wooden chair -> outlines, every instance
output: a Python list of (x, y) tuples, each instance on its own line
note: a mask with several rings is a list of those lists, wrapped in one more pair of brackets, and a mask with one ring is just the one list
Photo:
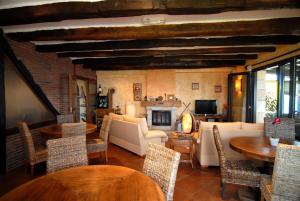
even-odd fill
[(155, 181), (156, 181), (161, 188), (165, 195), (167, 201), (173, 200), (174, 189), (178, 167), (180, 159), (180, 153), (157, 144), (149, 143), (148, 148), (148, 152), (145, 159), (143, 167), (143, 172), (150, 177)]
[(75, 136), (84, 135), (85, 137), (86, 133), (86, 123), (63, 123), (62, 126), (62, 137), (71, 137)]
[(106, 164), (108, 161), (107, 153), (108, 143), (108, 135), (112, 119), (110, 116), (106, 115), (105, 115), (103, 119), (103, 120), (100, 131), (99, 138), (95, 139), (87, 139), (87, 150), (88, 154), (92, 153), (105, 152)]
[(27, 168), (26, 168), (28, 164), (30, 165), (30, 169), (31, 175), (34, 175), (34, 166), (35, 164), (47, 161), (47, 148), (41, 145), (35, 145), (33, 139), (32, 140), (32, 135), (26, 123), (27, 122), (18, 122), (18, 127), (21, 135), (23, 139), (25, 151), (25, 168), (27, 173)]
[(281, 119), (281, 123), (276, 125), (276, 127), (272, 124), (273, 120), (274, 120), (273, 118), (265, 117), (264, 120), (264, 132), (266, 136), (274, 136), (275, 134), (275, 129), (276, 129), (277, 135), (281, 138), (292, 140), (295, 140), (295, 119), (291, 118), (279, 118)]
[(53, 172), (72, 167), (88, 165), (87, 153), (86, 144), (86, 136), (76, 136), (72, 137), (62, 138), (50, 140), (47, 141), (48, 156), (47, 165), (47, 171), (48, 173)]
[(230, 160), (226, 158), (219, 131), (216, 125), (214, 125), (213, 128), (213, 134), (217, 151), (218, 152), (220, 168), (221, 172), (221, 194), (224, 198), (225, 184), (227, 184), (225, 183), (242, 185), (250, 187), (259, 187), (260, 185), (260, 179), (261, 175), (259, 171), (252, 165), (251, 161), (245, 160), (241, 160), (233, 161), (235, 160)]
[(57, 115), (57, 122), (58, 124), (67, 123), (73, 123), (74, 121), (74, 117), (72, 113), (68, 113), (70, 114), (65, 114)]
[(299, 201), (300, 199), (300, 147), (295, 146), (291, 145), (279, 144), (277, 148), (274, 167), (272, 176), (268, 175), (262, 175), (260, 187), (261, 191), (261, 200), (264, 201), (265, 198), (268, 201), (279, 201), (283, 200), (290, 201)]

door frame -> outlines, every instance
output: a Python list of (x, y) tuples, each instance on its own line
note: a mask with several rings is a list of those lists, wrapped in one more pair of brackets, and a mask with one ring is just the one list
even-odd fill
[(6, 174), (6, 115), (5, 96), (5, 89), (4, 84), (5, 86), (4, 73), (4, 53), (3, 53), (0, 48), (0, 175), (2, 175)]
[(248, 122), (253, 122), (253, 99), (253, 89), (251, 88), (252, 82), (251, 80), (253, 75), (252, 74), (251, 72), (240, 72), (238, 73), (232, 73), (228, 75), (228, 104), (227, 119), (228, 121), (232, 121), (232, 99), (233, 93), (232, 95), (233, 83), (233, 77), (236, 76), (241, 75), (245, 75), (247, 80), (246, 93), (246, 117), (245, 121)]

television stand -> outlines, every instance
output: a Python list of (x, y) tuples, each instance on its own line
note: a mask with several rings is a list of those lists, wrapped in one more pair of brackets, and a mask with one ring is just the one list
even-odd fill
[(196, 114), (194, 115), (196, 120), (202, 121), (215, 122), (223, 122), (225, 120), (225, 116), (216, 114), (209, 114), (211, 115), (207, 114), (208, 115), (200, 114)]

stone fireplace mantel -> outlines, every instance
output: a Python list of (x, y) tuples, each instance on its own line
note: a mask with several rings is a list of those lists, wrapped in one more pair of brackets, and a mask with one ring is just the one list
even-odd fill
[(164, 101), (142, 101), (141, 104), (142, 106), (149, 107), (149, 106), (156, 107), (181, 107), (182, 103), (180, 100), (168, 100)]
[[(148, 106), (146, 107), (147, 113), (147, 123), (149, 128), (152, 129), (169, 130), (175, 130), (176, 116), (176, 107), (158, 106)], [(171, 125), (169, 126), (160, 126), (152, 125), (152, 111), (170, 111), (171, 113)]]

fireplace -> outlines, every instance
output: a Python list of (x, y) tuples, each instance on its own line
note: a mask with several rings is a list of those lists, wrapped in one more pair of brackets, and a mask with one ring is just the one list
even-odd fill
[(157, 110), (152, 110), (152, 125), (157, 126), (171, 126), (171, 111)]
[(148, 106), (146, 107), (147, 111), (147, 123), (150, 129), (169, 130), (175, 130), (176, 114), (176, 107), (155, 106)]

